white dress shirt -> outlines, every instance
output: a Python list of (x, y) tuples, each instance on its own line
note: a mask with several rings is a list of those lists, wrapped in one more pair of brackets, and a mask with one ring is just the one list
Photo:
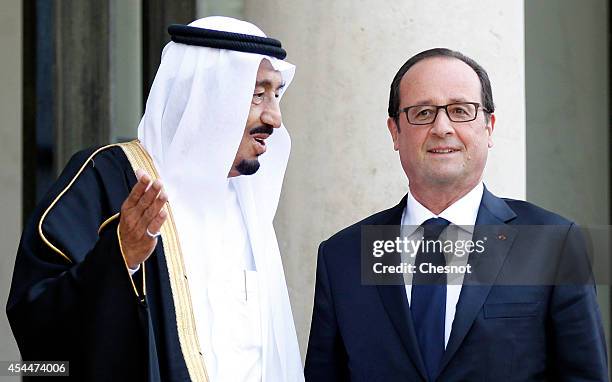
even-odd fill
[[(421, 204), (408, 192), (407, 203), (402, 216), (402, 236), (406, 236), (410, 240), (419, 240), (423, 234), (423, 228), (418, 227), (430, 218), (443, 218), (449, 221), (452, 225), (459, 226), (457, 240), (471, 240), (484, 189), (483, 183), (481, 181), (477, 186), (438, 215), (434, 214)], [(461, 276), (447, 285), (445, 325), (445, 348), (448, 343), (462, 286), (463, 277)], [(466, 265), (469, 256), (457, 257), (445, 252), (448, 265)], [(407, 282), (405, 287), (409, 305), (411, 302), (412, 282)], [(414, 264), (415, 257), (402, 259), (410, 264)]]

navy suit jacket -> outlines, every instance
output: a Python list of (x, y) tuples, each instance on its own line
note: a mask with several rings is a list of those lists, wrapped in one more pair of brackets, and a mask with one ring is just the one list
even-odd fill
[[(571, 253), (584, 253), (584, 246), (578, 238), (576, 225), (559, 216), (526, 202), (498, 198), (485, 189), (477, 217), (474, 238), (485, 236), (489, 239), (477, 266), (485, 270), (491, 282), (471, 285), (464, 282), (458, 302), (450, 336), (436, 381), (608, 381), (605, 340), (594, 285), (590, 283), (570, 285), (497, 285), (500, 275), (521, 271), (536, 273), (558, 268), (558, 253), (573, 247)], [(306, 381), (427, 381), (425, 366), (420, 353), (410, 313), (404, 285), (364, 285), (361, 279), (360, 242), (362, 225), (399, 225), (406, 201), (405, 197), (397, 206), (371, 216), (339, 232), (321, 244), (319, 249), (313, 314), (305, 368)], [(520, 227), (526, 225), (543, 225), (557, 227), (554, 235), (525, 233)]]

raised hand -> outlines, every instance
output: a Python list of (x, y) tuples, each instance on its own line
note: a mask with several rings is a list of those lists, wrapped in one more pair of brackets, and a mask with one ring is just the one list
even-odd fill
[(160, 180), (151, 181), (150, 177), (142, 170), (136, 170), (136, 176), (138, 181), (121, 207), (119, 230), (121, 245), (127, 264), (131, 269), (135, 269), (150, 256), (156, 246), (158, 233), (167, 217), (167, 212), (162, 208), (168, 199)]

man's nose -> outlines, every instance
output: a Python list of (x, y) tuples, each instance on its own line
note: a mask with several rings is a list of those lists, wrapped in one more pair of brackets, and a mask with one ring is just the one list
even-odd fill
[(430, 130), (431, 134), (436, 135), (443, 138), (447, 135), (454, 133), (454, 129), (452, 123), (449, 118), (447, 114), (445, 109), (440, 108), (436, 117)]
[(262, 123), (272, 126), (274, 128), (280, 128), (282, 121), (282, 117), (279, 105), (278, 99), (274, 98), (269, 102), (266, 103), (266, 106), (261, 115), (261, 119)]

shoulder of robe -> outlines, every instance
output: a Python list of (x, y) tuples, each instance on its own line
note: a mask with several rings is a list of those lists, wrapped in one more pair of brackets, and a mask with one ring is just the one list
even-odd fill
[(74, 154), (54, 184), (33, 213), (24, 231), (22, 242), (26, 239), (34, 240), (42, 247), (41, 254), (48, 261), (66, 263), (80, 262), (96, 243), (100, 229), (116, 217), (135, 180), (129, 161), (118, 144), (86, 149)]

